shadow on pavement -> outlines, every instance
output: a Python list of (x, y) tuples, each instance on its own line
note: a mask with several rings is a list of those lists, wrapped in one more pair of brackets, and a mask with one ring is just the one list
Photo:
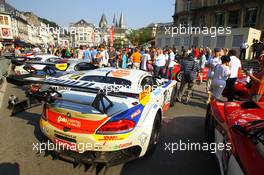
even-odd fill
[(0, 174), (7, 175), (19, 175), (20, 173), (20, 169), (18, 163), (13, 163), (15, 164), (9, 163), (1, 163), (0, 166)]
[(35, 127), (34, 130), (34, 134), (37, 140), (41, 142), (43, 138), (43, 135), (40, 129), (39, 121), (41, 116), (41, 114), (32, 113), (27, 111), (19, 113), (14, 116), (11, 117), (16, 117), (27, 121), (27, 124), (31, 125)]
[(168, 174), (189, 175), (193, 175), (194, 173), (200, 175), (218, 175), (219, 173), (217, 163), (214, 155), (206, 151), (176, 151), (173, 153), (164, 149), (166, 148), (165, 144), (172, 143), (179, 143), (181, 139), (181, 141), (185, 143), (204, 143), (204, 133), (203, 135), (204, 127), (204, 117), (178, 117), (173, 119), (172, 119), (163, 124), (160, 142), (154, 154), (149, 158), (144, 158), (128, 163), (124, 166), (121, 174), (124, 175), (135, 175), (133, 174), (142, 175), (150, 174), (155, 175)]

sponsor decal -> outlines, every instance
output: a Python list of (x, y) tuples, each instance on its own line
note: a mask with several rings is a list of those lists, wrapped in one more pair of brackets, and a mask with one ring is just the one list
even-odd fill
[(123, 77), (127, 76), (131, 74), (131, 71), (129, 70), (115, 70), (112, 72), (112, 76), (115, 77)]
[(94, 138), (98, 141), (109, 142), (114, 141), (118, 141), (126, 139), (130, 134), (124, 134), (120, 135), (113, 135), (115, 136), (111, 135), (94, 135)]
[(59, 71), (64, 71), (68, 68), (68, 64), (66, 63), (59, 63), (55, 65), (56, 69), (61, 70)]
[(123, 137), (115, 136), (102, 136), (104, 137), (97, 140), (102, 141), (114, 141), (123, 140), (124, 138)]
[(115, 150), (122, 149), (129, 148), (127, 147), (132, 146), (132, 142), (129, 142), (127, 143), (116, 145), (112, 148)]
[(58, 124), (62, 123), (66, 125), (78, 128), (81, 128), (81, 122), (80, 121), (69, 118), (64, 117), (60, 116), (57, 118), (57, 122)]
[(138, 116), (141, 112), (141, 110), (139, 108), (137, 111), (132, 114), (131, 115), (132, 120), (133, 119)]

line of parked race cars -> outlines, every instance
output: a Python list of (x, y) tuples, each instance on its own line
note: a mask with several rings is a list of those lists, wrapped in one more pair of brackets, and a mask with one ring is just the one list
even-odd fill
[[(7, 82), (20, 86), (26, 86), (27, 101), (20, 101), (14, 96), (10, 96), (9, 105), (14, 114), (30, 107), (32, 103), (44, 104), (40, 122), (40, 126), (45, 142), (50, 141), (55, 144), (59, 144), (63, 149), (55, 150), (53, 155), (72, 162), (79, 163), (104, 164), (107, 166), (111, 166), (145, 156), (149, 156), (154, 152), (159, 140), (163, 113), (175, 104), (177, 89), (177, 80), (181, 79), (180, 65), (176, 63), (173, 70), (174, 80), (169, 80), (153, 77), (150, 73), (139, 70), (128, 69), (100, 68), (89, 63), (72, 59), (63, 59), (50, 55), (35, 55), (30, 57), (12, 58), (14, 74), (7, 77)], [(225, 143), (231, 143), (232, 149), (228, 151), (218, 151), (216, 154), (222, 174), (238, 175), (242, 174), (259, 175), (264, 173), (264, 103), (246, 102), (237, 101), (224, 103), (212, 102), (208, 107), (205, 122), (205, 135), (208, 142)], [(245, 85), (247, 77), (241, 74), (236, 84), (236, 96), (241, 99), (246, 98), (250, 92)], [(204, 69), (204, 80), (206, 80), (208, 69)]]

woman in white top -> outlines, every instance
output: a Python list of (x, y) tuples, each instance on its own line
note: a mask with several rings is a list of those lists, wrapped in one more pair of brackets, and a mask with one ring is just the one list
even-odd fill
[(212, 95), (213, 95), (212, 100), (220, 100), (222, 96), (223, 91), (225, 88), (226, 84), (226, 80), (229, 78), (230, 74), (230, 67), (229, 69), (230, 57), (228, 56), (222, 56), (221, 58), (222, 64), (216, 66), (214, 73), (214, 75), (212, 81), (211, 89)]

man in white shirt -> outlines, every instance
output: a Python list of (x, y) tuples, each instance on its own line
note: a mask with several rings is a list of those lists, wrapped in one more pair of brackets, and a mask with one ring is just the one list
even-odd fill
[(163, 78), (164, 77), (164, 73), (163, 72), (166, 62), (166, 60), (165, 55), (164, 55), (162, 50), (160, 49), (158, 49), (157, 52), (157, 56), (155, 60), (155, 68), (154, 73), (155, 77), (159, 77)]
[(142, 55), (141, 62), (141, 70), (148, 71), (147, 66), (148, 62), (151, 61), (151, 57), (148, 50), (147, 51), (146, 49), (145, 54)]
[(242, 59), (245, 60), (246, 52), (246, 51), (249, 47), (249, 46), (245, 40), (241, 45), (240, 48), (240, 58), (239, 56), (240, 60)]
[(168, 53), (168, 57), (166, 57), (167, 64), (166, 65), (166, 78), (169, 79), (169, 74), (170, 76), (170, 80), (172, 80), (173, 76), (172, 78), (173, 74), (172, 76), (173, 72), (172, 71), (175, 64), (174, 63), (175, 59), (175, 55), (172, 49), (170, 48), (168, 51), (169, 55)]
[(234, 50), (230, 50), (228, 55), (229, 55), (231, 60), (229, 65), (230, 69), (230, 76), (228, 80), (227, 79), (226, 88), (226, 94), (229, 102), (234, 100), (234, 87), (235, 83), (237, 80), (239, 71), (242, 67), (241, 62), (236, 56), (236, 51)]

